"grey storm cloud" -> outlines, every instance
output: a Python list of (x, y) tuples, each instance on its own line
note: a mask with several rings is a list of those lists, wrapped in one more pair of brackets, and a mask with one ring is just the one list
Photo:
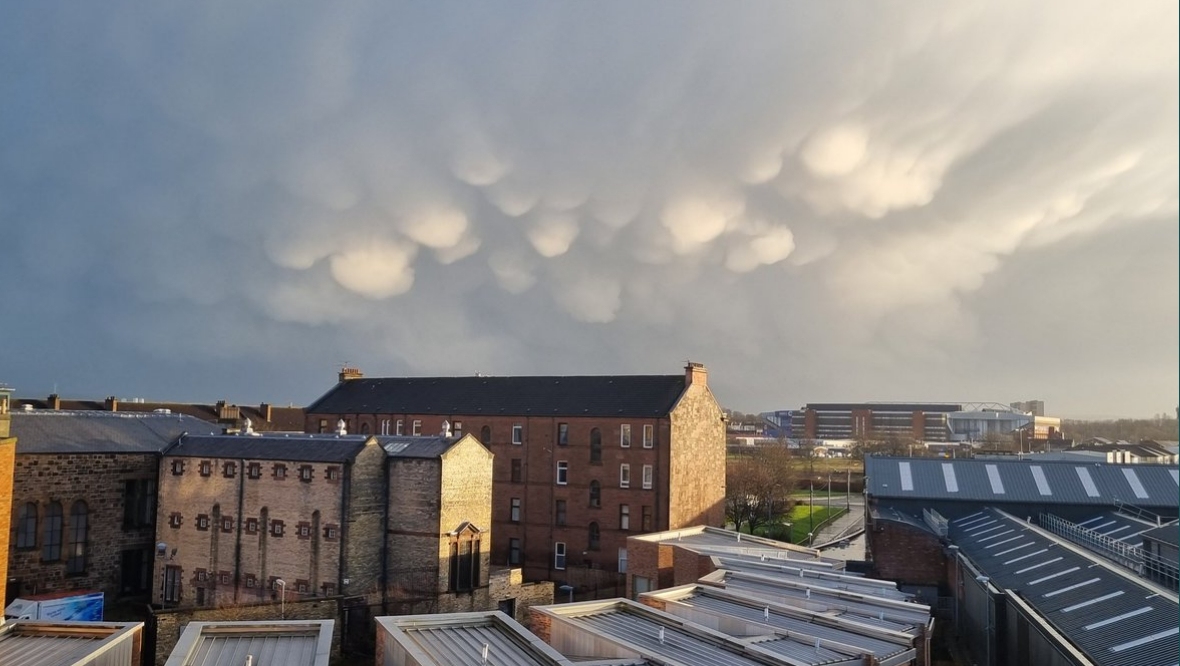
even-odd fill
[(331, 385), (334, 365), (351, 360), (371, 374), (669, 373), (687, 358), (706, 362), (721, 402), (740, 409), (770, 409), (829, 399), (1011, 400), (1038, 397), (1064, 415), (1151, 415), (1177, 403), (1177, 7), (1161, 0), (1117, 6), (1094, 2), (783, 4), (656, 3), (405, 5), (372, 2), (15, 4), (0, 19), (0, 226), (7, 290), (0, 378), (28, 392), (148, 394), (158, 398), (308, 401)]

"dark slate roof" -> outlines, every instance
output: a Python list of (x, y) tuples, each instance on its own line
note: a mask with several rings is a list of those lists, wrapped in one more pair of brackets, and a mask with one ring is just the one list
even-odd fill
[(684, 375), (627, 375), (621, 376), (445, 377), (361, 378), (342, 381), (306, 409), (308, 414), (355, 414), (360, 413), (470, 415), (625, 417), (658, 417), (667, 415), (686, 388)]
[(170, 456), (208, 458), (310, 462), (346, 462), (354, 460), (369, 441), (374, 440), (384, 449), (389, 457), (404, 458), (437, 458), (454, 444), (454, 440), (438, 436), (384, 436), (316, 434), (262, 435), (222, 435), (190, 436), (182, 437), (177, 446), (166, 453)]
[[(260, 405), (229, 405), (238, 417), (222, 420), (219, 405), (215, 404), (120, 400), (116, 412), (149, 413), (165, 410), (174, 414), (185, 414), (205, 421), (227, 425), (240, 425), (249, 417), (254, 431), (282, 431), (303, 432), (305, 422), (303, 408)], [(74, 411), (111, 411), (104, 400), (59, 399), (57, 410)], [(54, 410), (51, 399), (27, 398), (15, 398), (13, 402), (13, 411), (21, 410), (27, 406), (37, 411)], [(266, 418), (265, 408), (269, 408), (270, 420)]]
[(1175, 523), (1155, 528), (1143, 533), (1143, 538), (1149, 538), (1161, 542), (1169, 544), (1175, 547), (1180, 547), (1180, 527)]
[(1115, 501), (1150, 509), (1166, 509), (1175, 513), (1180, 492), (1180, 468), (1174, 466), (1014, 460), (868, 457), (865, 462), (867, 490), (870, 495), (880, 498), (973, 501), (991, 504), (1010, 503), (1093, 505), (1113, 506)]
[(1172, 664), (1180, 651), (1180, 606), (1175, 595), (1127, 573), (1121, 573), (1118, 566), (1073, 548), (1068, 543), (999, 510), (990, 508), (950, 522), (950, 538), (968, 559), (998, 587), (1016, 592), (1095, 663), (1105, 666), (1143, 666), (1147, 664)]
[(440, 456), (455, 444), (455, 440), (437, 435), (435, 436), (382, 436), (377, 438), (389, 457), (398, 458), (436, 458)]
[(115, 453), (150, 453), (163, 451), (185, 432), (206, 433), (216, 430), (215, 425), (184, 415), (165, 415), (159, 414), (61, 411), (41, 412), (12, 412), (11, 435), (17, 437), (17, 452), (24, 454)]
[(941, 413), (962, 411), (962, 405), (949, 403), (868, 403), (807, 403), (804, 408), (815, 411), (854, 411), (867, 410), (875, 412), (912, 412), (917, 411), (935, 413)]

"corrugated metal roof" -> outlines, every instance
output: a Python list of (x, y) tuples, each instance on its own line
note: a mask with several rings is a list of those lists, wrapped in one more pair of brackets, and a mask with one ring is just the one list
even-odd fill
[(28, 635), (18, 632), (11, 632), (0, 635), (0, 664), (19, 664), (23, 666), (60, 666), (71, 665), (91, 654), (103, 638), (95, 636), (60, 636)]
[(506, 666), (568, 666), (570, 661), (501, 611), (377, 617), (378, 631), (386, 631), (392, 639), (386, 639), (386, 644), (397, 643), (410, 654), (412, 659), (422, 666), (482, 666), (485, 646), (488, 652), (488, 663)]
[(1149, 530), (1142, 534), (1142, 538), (1148, 538), (1175, 546), (1180, 546), (1180, 525), (1174, 524), (1157, 527)]
[(846, 614), (856, 621), (916, 636), (918, 628), (926, 625), (930, 617), (930, 610), (928, 606), (868, 595), (819, 587), (793, 579), (781, 579), (733, 571), (718, 571), (701, 578), (704, 584), (716, 584), (725, 589), (791, 606), (830, 613), (834, 616)]
[(0, 628), (0, 664), (27, 666), (70, 666), (100, 655), (111, 661), (102, 663), (131, 663), (132, 649), (136, 634), (142, 631), (142, 623), (49, 622), (35, 621), (12, 621)]
[(13, 412), (11, 422), (11, 435), (18, 438), (17, 452), (24, 454), (121, 453), (154, 453), (162, 451), (172, 444), (183, 433), (213, 433), (217, 426), (190, 416), (136, 413), (68, 411), (36, 412)]
[(1106, 666), (1143, 666), (1174, 663), (1180, 650), (1180, 605), (1175, 594), (1151, 584), (1088, 552), (997, 509), (991, 508), (951, 522), (950, 537), (965, 556), (997, 586), (1018, 593), (1049, 622), (1096, 663)]
[(1097, 533), (1122, 542), (1133, 549), (1141, 546), (1141, 539), (1143, 534), (1157, 527), (1155, 524), (1135, 517), (1113, 511), (1106, 511), (1082, 521), (1078, 521), (1076, 524)]
[(165, 666), (235, 666), (246, 663), (247, 656), (253, 656), (253, 666), (328, 666), (331, 639), (334, 622), (330, 620), (310, 621), (224, 622), (189, 622), (167, 661)]
[(765, 562), (718, 556), (716, 560), (723, 569), (757, 574), (780, 579), (792, 579), (812, 586), (838, 590), (842, 590), (891, 599), (904, 600), (913, 596), (900, 591), (893, 582), (850, 575), (769, 561)]
[(342, 381), (306, 409), (308, 414), (407, 414), (536, 416), (555, 415), (597, 417), (657, 417), (667, 415), (686, 388), (685, 375), (617, 375), (613, 376), (449, 377), (363, 378)]
[(683, 603), (721, 615), (736, 617), (763, 624), (776, 629), (801, 633), (853, 646), (882, 659), (909, 650), (908, 646), (857, 633), (851, 623), (846, 623), (843, 629), (817, 623), (818, 615), (809, 619), (791, 616), (768, 607), (760, 608), (752, 602), (743, 603), (722, 597), (698, 586), (698, 590), (685, 597), (675, 599), (676, 602)]
[[(642, 615), (622, 610), (622, 605), (607, 610), (572, 616), (565, 616), (567, 620), (584, 626), (599, 634), (623, 641), (644, 655), (674, 660), (686, 666), (714, 666), (718, 664), (726, 664), (736, 666), (760, 666), (768, 662), (741, 654), (740, 647), (733, 645), (728, 648), (718, 642), (707, 640), (693, 633), (652, 620)], [(659, 640), (663, 629), (663, 641)]]
[(865, 460), (868, 493), (874, 497), (934, 500), (953, 500), (998, 503), (1070, 504), (1111, 505), (1117, 500), (1145, 508), (1167, 508), (1175, 512), (1180, 487), (1175, 466), (1155, 465), (1125, 465), (1047, 461), (961, 459), (948, 461), (944, 459), (870, 457)]

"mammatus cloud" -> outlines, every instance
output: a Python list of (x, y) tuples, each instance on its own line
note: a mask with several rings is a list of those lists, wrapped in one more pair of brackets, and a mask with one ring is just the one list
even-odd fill
[[(311, 400), (331, 381), (333, 365), (348, 360), (374, 373), (675, 372), (685, 357), (707, 362), (720, 399), (745, 410), (829, 399), (1044, 399), (1065, 414), (1151, 414), (1177, 402), (1176, 298), (1143, 309), (1145, 274), (1175, 284), (1177, 207), (1177, 8), (1154, 0), (1124, 8), (1096, 2), (941, 6), (779, 6), (723, 11), (705, 3), (608, 8), (531, 5), (508, 9), (401, 8), (375, 3), (303, 10), (263, 3), (214, 9), (110, 4), (88, 10), (29, 5), (0, 23), (0, 58), (23, 66), (0, 82), (2, 98), (21, 101), (0, 122), (0, 220), (9, 274), (24, 287), (11, 297), (11, 341), (0, 354), (0, 379), (37, 392), (56, 382), (64, 393), (151, 392), (165, 397), (242, 391), (243, 399)], [(1061, 383), (1067, 348), (1108, 385), (1140, 387), (1112, 392), (1079, 379)], [(1136, 348), (1159, 363), (1126, 357), (1119, 335), (1092, 337), (1094, 326), (1117, 328), (1135, 317)], [(1096, 262), (1129, 266), (1096, 283), (1082, 279)], [(1084, 321), (1060, 304), (1087, 298)]]

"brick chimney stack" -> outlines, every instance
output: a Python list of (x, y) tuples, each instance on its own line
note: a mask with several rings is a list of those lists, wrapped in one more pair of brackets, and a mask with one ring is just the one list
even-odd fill
[(104, 406), (107, 411), (114, 412), (118, 412), (118, 398), (114, 396), (108, 396), (105, 400)]
[(355, 379), (363, 378), (363, 372), (358, 368), (344, 366), (339, 373), (339, 381), (343, 382)]
[(48, 395), (47, 401), (49, 409), (54, 410), (61, 410), (61, 400), (59, 395), (55, 393)]
[(270, 422), (272, 421), (272, 406), (267, 403), (261, 403), (259, 410), (265, 421)]
[(0, 383), (0, 441), (10, 436), (11, 404), (12, 404), (11, 389)]
[(688, 361), (685, 367), (686, 386), (691, 386), (695, 383), (699, 383), (703, 385), (707, 385), (707, 370), (704, 365), (705, 364)]

